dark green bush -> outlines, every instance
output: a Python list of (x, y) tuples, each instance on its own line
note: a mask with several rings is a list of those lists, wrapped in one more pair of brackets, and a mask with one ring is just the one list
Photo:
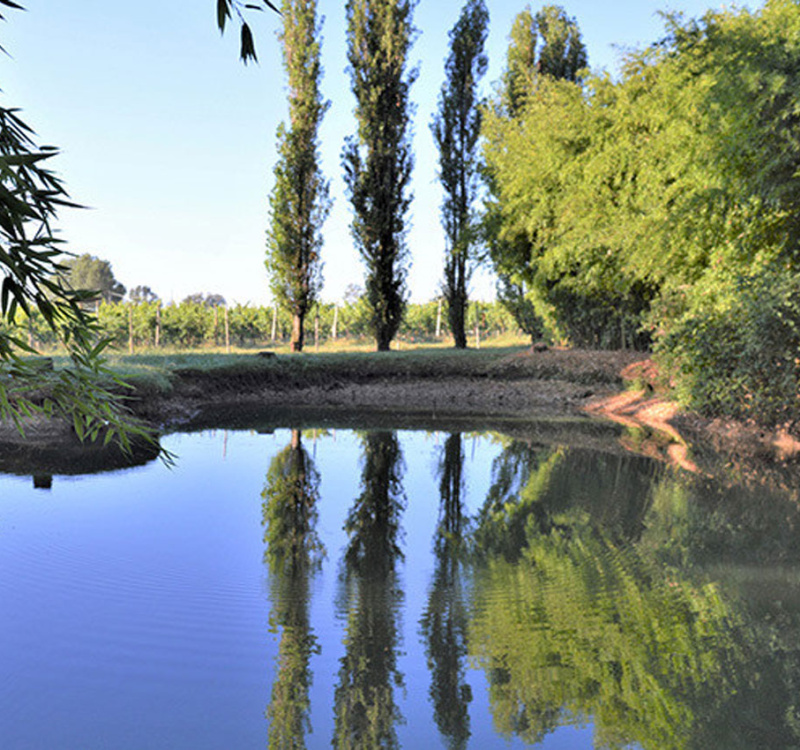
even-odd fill
[(761, 275), (737, 278), (729, 292), (700, 304), (685, 314), (658, 344), (658, 353), (673, 378), (676, 389), (686, 405), (706, 415), (749, 419), (767, 426), (794, 425), (800, 417), (798, 386), (800, 382), (800, 274), (784, 271), (772, 271)]

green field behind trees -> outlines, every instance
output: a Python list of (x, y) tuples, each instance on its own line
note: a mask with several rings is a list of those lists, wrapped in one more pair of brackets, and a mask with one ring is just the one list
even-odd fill
[[(156, 350), (250, 349), (265, 348), (280, 350), (290, 348), (294, 321), (291, 311), (279, 306), (266, 306), (210, 304), (200, 295), (194, 295), (180, 303), (164, 305), (161, 301), (113, 302), (98, 301), (94, 306), (100, 334), (111, 341), (111, 350), (135, 353)], [(352, 297), (340, 304), (316, 303), (305, 320), (305, 337), (308, 347), (363, 348), (371, 346), (372, 334), (370, 312), (364, 297)], [(452, 344), (446, 302), (434, 300), (424, 303), (408, 303), (396, 344)], [(511, 314), (498, 302), (475, 302), (470, 305), (467, 317), (470, 346), (475, 347), (490, 340), (507, 344), (524, 343), (524, 337)], [(30, 317), (19, 316), (10, 333), (18, 338), (27, 339), (38, 351), (53, 352), (59, 351), (59, 340), (42, 316), (34, 312)]]

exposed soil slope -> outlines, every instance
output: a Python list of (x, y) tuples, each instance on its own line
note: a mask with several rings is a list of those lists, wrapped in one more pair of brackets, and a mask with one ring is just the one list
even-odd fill
[(634, 352), (603, 352), (583, 350), (550, 350), (539, 352), (524, 349), (498, 358), (477, 352), (420, 359), (370, 357), (331, 360), (322, 367), (304, 368), (303, 355), (275, 358), (260, 366), (210, 369), (176, 368), (172, 392), (162, 395), (147, 394), (133, 403), (137, 413), (167, 428), (208, 407), (222, 404), (332, 407), (394, 411), (432, 415), (512, 415), (565, 413), (579, 410), (590, 399), (619, 392), (623, 385), (622, 369), (642, 360), (644, 355)]

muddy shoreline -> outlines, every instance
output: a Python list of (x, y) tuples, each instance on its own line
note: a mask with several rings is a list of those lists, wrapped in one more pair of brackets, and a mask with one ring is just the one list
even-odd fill
[[(311, 379), (279, 377), (267, 370), (237, 378), (225, 373), (189, 371), (178, 373), (169, 392), (135, 392), (129, 403), (133, 413), (160, 433), (221, 427), (256, 429), (265, 426), (319, 425), (430, 429), (462, 431), (497, 430), (525, 439), (557, 442), (575, 429), (588, 444), (610, 443), (662, 460), (693, 472), (700, 472), (692, 449), (696, 446), (749, 461), (793, 463), (800, 455), (800, 443), (792, 436), (738, 423), (704, 419), (683, 412), (648, 387), (635, 391), (631, 383), (642, 384), (640, 373), (647, 368), (646, 356), (640, 353), (554, 350), (545, 352), (524, 351), (507, 358), (483, 372), (468, 377), (462, 373), (424, 373), (402, 372), (381, 376), (362, 371), (335, 371), (330, 377)], [(117, 468), (124, 462), (117, 449), (82, 445), (65, 423), (39, 419), (28, 423), (24, 440), (11, 425), (0, 425), (0, 471), (18, 472), (32, 461), (44, 460), (53, 474), (81, 471), (80, 466)], [(152, 458), (152, 450), (140, 450), (136, 463)], [(637, 432), (635, 442), (624, 436), (633, 428)]]
[(178, 371), (172, 391), (166, 395), (150, 394), (131, 400), (134, 413), (167, 431), (177, 429), (203, 412), (222, 408), (313, 407), (322, 409), (363, 410), (425, 415), (435, 419), (440, 417), (523, 418), (527, 415), (574, 415), (582, 412), (591, 399), (609, 397), (625, 388), (624, 368), (643, 360), (645, 355), (634, 352), (599, 352), (584, 350), (553, 350), (538, 352), (524, 350), (482, 367), (432, 367), (388, 372), (386, 368), (375, 371), (359, 367), (333, 368), (308, 376), (288, 368), (278, 375), (271, 370), (231, 376), (193, 370)]
[(589, 386), (564, 380), (521, 380), (506, 383), (481, 379), (457, 378), (445, 380), (381, 380), (365, 383), (338, 382), (323, 386), (253, 388), (246, 391), (216, 393), (211, 396), (194, 393), (179, 392), (163, 398), (147, 399), (134, 405), (134, 413), (169, 433), (210, 413), (251, 409), (262, 412), (271, 409), (299, 408), (325, 410), (340, 410), (344, 413), (365, 411), (414, 415), (435, 421), (440, 418), (523, 419), (527, 416), (562, 416), (582, 413), (590, 399), (612, 396), (618, 389), (608, 385)]

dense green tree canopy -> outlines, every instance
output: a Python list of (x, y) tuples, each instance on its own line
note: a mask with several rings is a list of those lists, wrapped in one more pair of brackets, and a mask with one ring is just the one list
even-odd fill
[[(554, 81), (567, 81), (573, 85), (588, 61), (577, 23), (558, 6), (544, 6), (535, 16), (528, 6), (516, 16), (512, 27), (505, 71), (497, 99), (487, 111), (483, 133), (487, 142), (484, 173), (491, 195), (486, 207), (484, 230), (494, 268), (498, 276), (498, 296), (514, 316), (521, 328), (535, 338), (542, 333), (542, 319), (547, 319), (546, 308), (532, 299), (532, 288), (536, 274), (535, 247), (545, 240), (526, 225), (522, 230), (509, 222), (508, 212), (519, 203), (506, 187), (505, 174), (493, 157), (497, 148), (517, 155), (516, 149), (505, 143), (525, 128), (523, 115), (527, 106), (542, 96), (543, 89)], [(546, 160), (541, 163), (528, 159), (524, 170), (547, 171), (549, 166)]]
[(110, 262), (98, 258), (87, 253), (62, 261), (64, 278), (70, 287), (77, 290), (86, 290), (106, 302), (114, 302), (121, 301), (126, 291), (125, 287), (115, 278)]
[(128, 290), (128, 298), (133, 302), (143, 302), (147, 303), (151, 302), (155, 302), (159, 300), (158, 296), (148, 285), (138, 285)]
[[(800, 223), (797, 212), (800, 157), (800, 44), (800, 6), (789, 0), (770, 0), (760, 11), (732, 10), (708, 13), (699, 21), (667, 17), (667, 35), (661, 43), (629, 56), (618, 79), (592, 75), (576, 81), (538, 74), (535, 85), (513, 86), (484, 117), (485, 159), (494, 198), (488, 218), (495, 232), (493, 259), (500, 276), (525, 286), (525, 296), (553, 336), (592, 346), (646, 346), (654, 338), (689, 404), (712, 411), (747, 413), (767, 421), (797, 419), (799, 371), (794, 355), (798, 322)], [(765, 274), (785, 292), (761, 298), (768, 309), (759, 314), (749, 300)], [(765, 408), (757, 393), (780, 393), (785, 409)], [(509, 52), (509, 61), (531, 57)], [(740, 355), (746, 348), (749, 353), (750, 367)], [(733, 322), (732, 311), (746, 315)]]
[(183, 301), (183, 304), (195, 305), (212, 308), (215, 307), (224, 307), (226, 303), (225, 297), (217, 293), (208, 293), (198, 292), (187, 296)]

